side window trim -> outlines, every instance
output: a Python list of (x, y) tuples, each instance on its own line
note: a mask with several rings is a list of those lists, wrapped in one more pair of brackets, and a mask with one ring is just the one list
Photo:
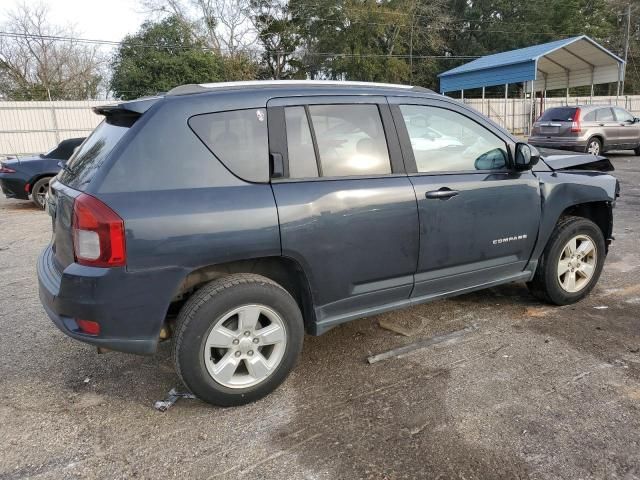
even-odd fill
[[(497, 174), (510, 172), (514, 170), (513, 163), (513, 156), (515, 148), (515, 143), (502, 132), (480, 122), (469, 112), (464, 109), (458, 108), (449, 102), (432, 101), (431, 99), (426, 99), (410, 97), (389, 97), (391, 111), (398, 134), (403, 157), (405, 162), (407, 174), (415, 176), (458, 174), (485, 174), (490, 173)], [(507, 168), (496, 170), (470, 170), (419, 172), (404, 119), (400, 109), (400, 105), (411, 105), (446, 109), (464, 116), (489, 132), (505, 143), (508, 159), (508, 164)]]
[(323, 178), (323, 173), (319, 150), (314, 125), (312, 121), (309, 109), (309, 106), (305, 104), (304, 107), (305, 114), (310, 133), (314, 151), (315, 158), (318, 174), (318, 178)]

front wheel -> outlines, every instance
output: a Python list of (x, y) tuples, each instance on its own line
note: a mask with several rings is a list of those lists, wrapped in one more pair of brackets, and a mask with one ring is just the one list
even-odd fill
[(237, 406), (256, 400), (275, 390), (284, 380), (293, 367), (301, 351), (304, 332), (302, 315), (296, 302), (290, 294), (278, 284), (264, 277), (253, 274), (232, 274), (213, 281), (201, 288), (183, 306), (176, 321), (173, 354), (176, 369), (186, 387), (203, 401), (220, 406)]
[(38, 180), (32, 187), (31, 193), (33, 202), (38, 208), (43, 209), (45, 208), (45, 203), (46, 195), (49, 189), (50, 177), (46, 177)]
[(605, 240), (602, 232), (598, 226), (590, 220), (579, 217), (566, 217), (559, 222), (551, 236), (540, 259), (534, 278), (527, 284), (532, 294), (543, 301), (558, 305), (565, 305), (574, 303), (585, 297), (593, 288), (597, 282), (602, 270), (606, 253)]

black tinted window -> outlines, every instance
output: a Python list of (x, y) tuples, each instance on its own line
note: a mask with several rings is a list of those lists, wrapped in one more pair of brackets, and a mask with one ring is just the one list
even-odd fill
[(596, 120), (601, 121), (614, 121), (614, 117), (611, 108), (602, 108), (597, 110), (596, 111)]
[(508, 155), (505, 142), (473, 120), (459, 113), (443, 108), (415, 105), (401, 105), (400, 109), (408, 132), (416, 163), (418, 172), (455, 171), (498, 170), (506, 168)]
[(285, 108), (285, 116), (289, 166), (289, 178), (306, 178), (318, 176), (318, 171), (315, 153), (311, 134), (304, 106)]
[(314, 105), (308, 107), (316, 138), (322, 171), (321, 175), (326, 177), (339, 176), (378, 175), (391, 173), (391, 169), (386, 139), (377, 105), (359, 105)]
[(230, 171), (242, 179), (255, 182), (267, 182), (269, 177), (267, 121), (265, 109), (248, 109), (199, 115), (192, 117), (189, 121), (189, 125), (198, 137)]
[(576, 111), (576, 107), (559, 107), (546, 110), (540, 118), (539, 121), (553, 121), (572, 122), (574, 118)]
[(617, 120), (623, 122), (633, 122), (634, 118), (630, 113), (625, 110), (621, 108), (614, 108), (615, 114)]
[(67, 163), (67, 169), (60, 171), (60, 181), (65, 184), (73, 188), (81, 189), (89, 183), (108, 155), (122, 138), (136, 119), (132, 117), (123, 118), (107, 117), (92, 133), (77, 151), (71, 157)]

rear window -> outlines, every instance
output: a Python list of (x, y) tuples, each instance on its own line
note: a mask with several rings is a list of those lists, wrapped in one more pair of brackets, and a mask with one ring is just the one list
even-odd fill
[(198, 115), (189, 119), (189, 125), (196, 135), (219, 160), (232, 172), (237, 176), (247, 181), (256, 182), (265, 182), (269, 181), (268, 140), (266, 110), (259, 108)]
[(572, 122), (576, 112), (576, 107), (559, 107), (546, 110), (540, 118), (539, 121), (549, 121)]
[(76, 189), (81, 189), (88, 185), (107, 157), (135, 121), (136, 117), (132, 116), (107, 117), (91, 134), (72, 156), (66, 164), (66, 168), (60, 172), (59, 178), (62, 183)]

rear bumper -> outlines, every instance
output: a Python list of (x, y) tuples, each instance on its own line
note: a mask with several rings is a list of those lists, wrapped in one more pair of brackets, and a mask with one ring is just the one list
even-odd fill
[(12, 198), (25, 200), (29, 200), (29, 195), (25, 190), (26, 183), (24, 180), (16, 178), (10, 178), (4, 177), (0, 179), (0, 187), (2, 191), (7, 198)]
[[(156, 351), (160, 333), (169, 304), (182, 277), (182, 272), (175, 270), (131, 273), (122, 268), (102, 268), (86, 267), (73, 263), (60, 272), (55, 262), (53, 250), (49, 245), (38, 258), (37, 267), (40, 300), (48, 316), (61, 331), (72, 338), (100, 347), (137, 354), (151, 354)], [(84, 319), (99, 322), (101, 330), (99, 335), (93, 336), (81, 333), (75, 319)]]
[(536, 147), (545, 148), (550, 148), (572, 150), (584, 152), (588, 140), (579, 138), (571, 139), (573, 138), (558, 138), (536, 137), (529, 137), (528, 143)]

